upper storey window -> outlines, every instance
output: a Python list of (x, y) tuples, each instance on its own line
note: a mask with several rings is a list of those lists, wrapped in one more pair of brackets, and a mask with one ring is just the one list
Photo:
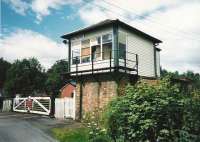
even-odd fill
[(83, 63), (90, 62), (90, 40), (88, 39), (84, 40), (81, 42), (81, 62)]
[(96, 37), (92, 38), (91, 39), (91, 47), (92, 57), (94, 61), (102, 60), (101, 59), (101, 36)]
[(80, 62), (80, 41), (76, 40), (77, 41), (72, 41), (71, 45), (72, 43), (72, 64), (77, 64), (75, 63), (79, 64)]
[(126, 34), (121, 32), (119, 32), (118, 42), (119, 48), (119, 59), (125, 59), (126, 57)]
[(102, 36), (102, 43), (108, 43), (112, 42), (112, 34), (108, 33), (110, 34), (106, 34)]
[(108, 34), (102, 35), (102, 56), (103, 60), (110, 59), (110, 54), (112, 50), (112, 34), (110, 33)]

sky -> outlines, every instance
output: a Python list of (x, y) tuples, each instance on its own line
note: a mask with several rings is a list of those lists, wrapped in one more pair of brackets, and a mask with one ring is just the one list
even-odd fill
[(119, 19), (134, 27), (147, 33), (163, 41), (158, 47), (162, 49), (161, 54), (161, 67), (171, 71), (176, 71), (185, 72), (189, 70), (200, 73), (200, 0), (129, 0), (1, 0), (0, 43), (0, 56), (9, 61), (12, 62), (17, 59), (36, 57), (46, 69), (50, 68), (55, 61), (61, 59), (67, 59), (67, 47), (62, 42), (61, 35), (79, 29), (106, 19)]

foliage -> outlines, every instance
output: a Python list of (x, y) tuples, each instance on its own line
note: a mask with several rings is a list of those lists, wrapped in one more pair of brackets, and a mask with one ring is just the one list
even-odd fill
[(6, 77), (7, 71), (10, 67), (11, 65), (12, 64), (6, 61), (2, 58), (0, 58), (0, 89), (3, 88), (4, 84), (6, 80)]
[(53, 93), (54, 97), (55, 96), (59, 94), (59, 90), (62, 88), (65, 83), (65, 81), (63, 77), (62, 76), (63, 73), (67, 72), (68, 68), (68, 62), (65, 60), (60, 60), (56, 62), (47, 72), (47, 79), (45, 83), (47, 87), (47, 91), (50, 93)]
[(184, 73), (180, 74), (178, 71), (172, 72), (170, 72), (164, 69), (161, 69), (161, 77), (171, 76), (171, 78), (180, 78), (184, 77), (192, 80), (192, 84), (194, 89), (199, 89), (200, 91), (200, 75), (199, 73), (195, 73), (192, 71), (188, 71)]
[(105, 126), (105, 117), (103, 113), (104, 113), (104, 110), (102, 109), (95, 109), (94, 111), (90, 113), (86, 113), (83, 118), (84, 118), (83, 121), (87, 126), (87, 127), (89, 130), (89, 140), (92, 142), (107, 142), (111, 141), (110, 137), (108, 136), (106, 127)]
[(126, 91), (126, 95), (119, 97), (115, 100), (111, 102), (109, 109), (109, 113), (110, 113), (108, 122), (110, 135), (113, 139), (115, 141), (119, 140), (124, 141), (144, 141), (157, 142), (155, 141), (163, 142), (170, 141), (168, 142), (181, 141), (181, 142), (188, 141), (199, 141), (200, 125), (200, 112), (199, 108), (200, 104), (200, 100), (198, 97), (184, 96), (176, 86), (171, 86), (170, 83), (169, 78), (165, 78), (158, 85), (154, 86), (148, 85), (144, 83), (139, 83), (134, 86), (127, 86)]
[(89, 140), (88, 136), (88, 132), (87, 128), (82, 127), (80, 128), (56, 128), (52, 129), (53, 134), (55, 138), (59, 140), (61, 142), (88, 142)]
[(44, 70), (38, 60), (34, 58), (28, 58), (30, 59), (17, 60), (14, 62), (7, 72), (7, 76), (5, 85), (5, 89), (8, 95), (21, 94), (25, 96), (39, 92), (43, 92), (44, 91), (44, 87), (45, 75)]

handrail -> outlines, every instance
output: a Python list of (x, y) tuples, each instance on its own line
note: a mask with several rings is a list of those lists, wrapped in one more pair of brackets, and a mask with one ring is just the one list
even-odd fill
[[(99, 68), (94, 68), (98, 66), (97, 64), (101, 64), (105, 63), (102, 61), (105, 61), (110, 64), (102, 67), (102, 71), (104, 69), (109, 69), (110, 73), (111, 72), (113, 68), (115, 71), (119, 71), (119, 69), (121, 69), (125, 71), (126, 74), (128, 70), (129, 71), (135, 70), (138, 75), (138, 55), (134, 53), (125, 51), (120, 53), (119, 51), (120, 50), (110, 50), (109, 53), (109, 55), (103, 57), (103, 53), (107, 53), (109, 52), (102, 51), (104, 52), (97, 52), (95, 53), (78, 56), (72, 57), (72, 63), (76, 69), (75, 72), (77, 76), (80, 72), (82, 75), (82, 73), (87, 71), (87, 73), (89, 69), (93, 75), (94, 71), (97, 71), (101, 69)], [(114, 61), (115, 57), (113, 53), (113, 52), (117, 52), (118, 56), (118, 62), (121, 64), (115, 65), (113, 66)], [(80, 69), (79, 71), (79, 67), (83, 67), (84, 66), (89, 66), (91, 67), (87, 68), (84, 70)], [(136, 56), (132, 59), (128, 58), (131, 56), (127, 56), (130, 54)], [(88, 59), (84, 61), (83, 60), (82, 61), (83, 57), (88, 57), (89, 55), (89, 59)], [(95, 56), (99, 55), (101, 56), (95, 57)], [(119, 57), (119, 53), (120, 54), (120, 57)], [(97, 58), (101, 57), (100, 58), (100, 59)], [(131, 58), (133, 57), (132, 55)], [(119, 58), (121, 57), (123, 58)], [(132, 65), (133, 63), (133, 67)]]

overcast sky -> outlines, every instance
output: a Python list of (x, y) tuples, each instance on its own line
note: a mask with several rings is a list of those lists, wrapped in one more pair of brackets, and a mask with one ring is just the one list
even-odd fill
[(16, 59), (20, 59), (28, 57), (37, 57), (41, 63), (45, 68), (49, 68), (56, 60), (67, 58), (67, 48), (62, 43), (61, 35), (109, 18), (113, 19), (117, 18), (163, 41), (164, 42), (158, 46), (162, 49), (161, 54), (161, 66), (167, 70), (184, 72), (190, 70), (200, 73), (200, 0), (121, 0), (1, 0), (1, 11), (0, 56), (11, 62), (12, 62)]

